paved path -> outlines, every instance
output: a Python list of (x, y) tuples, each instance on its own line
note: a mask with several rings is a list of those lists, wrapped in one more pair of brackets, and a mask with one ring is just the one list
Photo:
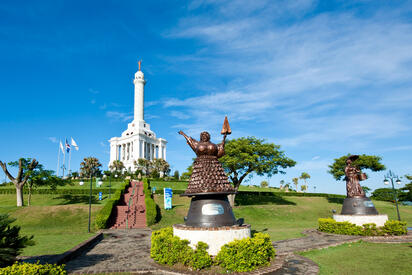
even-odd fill
[[(119, 272), (130, 272), (136, 274), (182, 274), (167, 269), (155, 263), (150, 257), (150, 229), (111, 229), (104, 230), (105, 238), (93, 248), (67, 263), (66, 267), (69, 273), (96, 273)], [(370, 238), (366, 237), (328, 234), (318, 232), (315, 230), (307, 230), (303, 232), (306, 236), (301, 238), (279, 241), (274, 243), (277, 255), (277, 260), (269, 267), (245, 274), (271, 274), (275, 275), (298, 274), (317, 274), (319, 271), (317, 264), (310, 260), (299, 255), (295, 255), (294, 252), (334, 246), (344, 243), (357, 241), (363, 239), (367, 241), (382, 242), (412, 242), (412, 234), (407, 234), (409, 236), (388, 238), (380, 237)], [(196, 272), (188, 272), (185, 274), (196, 274)]]

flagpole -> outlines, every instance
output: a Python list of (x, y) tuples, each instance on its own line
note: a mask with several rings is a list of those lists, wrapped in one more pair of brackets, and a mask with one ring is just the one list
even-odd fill
[(60, 164), (59, 165), (60, 161), (60, 144), (58, 144), (58, 157), (57, 168), (56, 173), (58, 178), (59, 174), (59, 172), (60, 166), (59, 168)]
[(69, 157), (68, 172), (69, 177), (71, 174), (70, 166), (71, 162), (71, 150), (72, 152), (71, 147), (69, 153)]
[(65, 164), (65, 154), (63, 150), (64, 159), (63, 157), (63, 164), (62, 168), (63, 172), (62, 178), (64, 178)]

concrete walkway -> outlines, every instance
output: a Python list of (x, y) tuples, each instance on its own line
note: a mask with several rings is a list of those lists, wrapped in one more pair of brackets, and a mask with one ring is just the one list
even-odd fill
[[(82, 274), (91, 273), (129, 272), (135, 274), (198, 274), (198, 272), (183, 272), (172, 271), (155, 263), (150, 257), (150, 237), (151, 233), (150, 229), (111, 229), (104, 230), (105, 238), (91, 249), (80, 256), (66, 263), (66, 268), (69, 273)], [(344, 243), (357, 241), (363, 239), (366, 241), (381, 242), (412, 242), (412, 235), (408, 233), (408, 236), (387, 238), (383, 237), (367, 237), (339, 235), (320, 233), (313, 229), (302, 232), (307, 236), (300, 238), (273, 242), (276, 249), (277, 259), (271, 266), (253, 272), (241, 274), (274, 274), (278, 275), (293, 274), (317, 274), (319, 271), (317, 264), (307, 258), (294, 254), (294, 252), (302, 251), (339, 245)]]

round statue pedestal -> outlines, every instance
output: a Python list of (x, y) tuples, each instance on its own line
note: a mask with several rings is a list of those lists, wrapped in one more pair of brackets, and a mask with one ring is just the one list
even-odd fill
[(375, 223), (377, 227), (385, 226), (384, 225), (387, 220), (388, 220), (388, 216), (386, 214), (382, 215), (339, 215), (335, 214), (334, 216), (333, 214), (333, 219), (338, 222), (344, 222), (346, 221), (356, 225), (361, 226), (364, 224), (371, 223)]
[(209, 245), (208, 251), (209, 255), (216, 256), (223, 245), (233, 241), (237, 239), (239, 240), (244, 238), (251, 237), (251, 232), (250, 225), (233, 226), (211, 227), (196, 227), (188, 226), (181, 224), (174, 224), (173, 227), (173, 234), (181, 239), (185, 239), (189, 241), (192, 248), (195, 248), (196, 244), (201, 241)]

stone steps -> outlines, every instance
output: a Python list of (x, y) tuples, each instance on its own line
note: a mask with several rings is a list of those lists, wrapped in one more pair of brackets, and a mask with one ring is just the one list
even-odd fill
[[(122, 228), (126, 228), (126, 217), (128, 221), (128, 228), (146, 228), (146, 221), (145, 208), (143, 188), (143, 182), (132, 181), (130, 186), (122, 197), (120, 201), (119, 205), (117, 205), (114, 211), (114, 217), (111, 219), (113, 220), (111, 228), (114, 229)], [(131, 207), (128, 206), (130, 199), (132, 200)], [(133, 189), (135, 193), (132, 197)]]

